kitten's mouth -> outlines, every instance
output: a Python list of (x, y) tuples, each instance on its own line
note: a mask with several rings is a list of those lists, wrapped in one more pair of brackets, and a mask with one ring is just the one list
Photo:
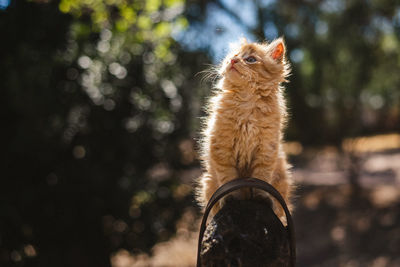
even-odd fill
[(233, 70), (237, 72), (240, 72), (232, 65), (229, 69), (229, 70)]

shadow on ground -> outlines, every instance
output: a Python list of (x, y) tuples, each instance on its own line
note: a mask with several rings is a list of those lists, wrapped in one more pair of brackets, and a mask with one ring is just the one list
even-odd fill
[(299, 187), (297, 193), (299, 197), (294, 218), (297, 230), (298, 266), (371, 266), (375, 267), (400, 266), (400, 206), (399, 189), (388, 185), (369, 189), (364, 189), (354, 192), (349, 185), (329, 186), (315, 186), (305, 185)]

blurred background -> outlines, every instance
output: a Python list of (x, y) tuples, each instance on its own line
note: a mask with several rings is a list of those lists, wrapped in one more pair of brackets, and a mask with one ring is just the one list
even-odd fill
[(266, 0), (104, 0), (0, 0), (0, 115), (1, 119), (0, 142), (0, 266), (107, 266), (120, 267), (143, 266), (194, 266), (200, 211), (193, 198), (193, 182), (201, 172), (196, 155), (196, 144), (204, 105), (214, 79), (205, 79), (200, 72), (220, 62), (232, 43), (245, 36), (252, 41), (271, 40), (280, 36), (285, 37), (293, 72), (286, 87), (290, 118), (285, 145), (297, 184), (294, 219), (297, 225), (298, 266), (400, 266), (400, 54), (400, 2), (389, 0), (310, 0), (288, 1)]

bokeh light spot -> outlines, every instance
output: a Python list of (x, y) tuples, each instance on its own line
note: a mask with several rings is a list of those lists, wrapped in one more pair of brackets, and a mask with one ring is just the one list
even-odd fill
[(26, 255), (26, 256), (30, 257), (34, 257), (38, 254), (37, 253), (35, 249), (32, 245), (29, 244), (24, 247), (24, 252)]
[(331, 231), (331, 238), (335, 241), (340, 242), (338, 241), (343, 241), (346, 235), (345, 229), (344, 228), (340, 226), (335, 226)]
[(78, 64), (81, 68), (85, 69), (89, 68), (92, 63), (92, 60), (87, 56), (81, 56), (78, 60)]
[(83, 159), (85, 157), (86, 153), (86, 151), (84, 147), (80, 145), (73, 147), (73, 156), (77, 159)]

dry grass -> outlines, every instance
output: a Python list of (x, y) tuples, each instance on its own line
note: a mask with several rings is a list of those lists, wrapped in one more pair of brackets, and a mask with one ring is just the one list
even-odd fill
[(378, 152), (388, 150), (396, 149), (400, 149), (400, 134), (395, 133), (391, 134), (378, 135), (367, 137), (349, 138), (344, 140), (342, 146), (345, 152), (357, 152), (361, 153), (372, 152)]
[(197, 243), (199, 223), (199, 216), (195, 209), (188, 209), (183, 215), (176, 225), (177, 229), (177, 233), (175, 237), (166, 242), (162, 242), (154, 246), (152, 250), (152, 255), (145, 254), (133, 255), (125, 250), (121, 250), (112, 255), (111, 262), (113, 267), (188, 267), (195, 266), (197, 249)]

